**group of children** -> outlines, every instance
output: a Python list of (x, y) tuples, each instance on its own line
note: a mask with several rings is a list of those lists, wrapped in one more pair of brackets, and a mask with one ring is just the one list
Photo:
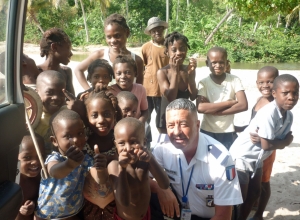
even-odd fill
[[(226, 72), (228, 63), (226, 50), (220, 47), (214, 47), (207, 52), (207, 65), (212, 73), (208, 77), (200, 81), (197, 88), (195, 78), (197, 62), (195, 58), (190, 58), (188, 66), (183, 64), (189, 47), (187, 38), (176, 31), (163, 38), (163, 33), (168, 24), (157, 18), (150, 18), (145, 33), (153, 37), (142, 50), (143, 59), (126, 49), (126, 41), (130, 33), (125, 17), (114, 13), (106, 19), (104, 31), (109, 48), (96, 51), (78, 65), (75, 70), (75, 75), (85, 90), (75, 98), (71, 69), (60, 65), (67, 65), (72, 55), (70, 38), (61, 29), (53, 28), (45, 32), (41, 41), (41, 56), (46, 56), (45, 62), (39, 66), (31, 65), (33, 75), (23, 73), (23, 82), (27, 85), (36, 84), (36, 90), (43, 103), (43, 113), (39, 123), (35, 130), (40, 150), (45, 157), (46, 174), (41, 172), (41, 166), (30, 135), (26, 134), (23, 139), (19, 156), (21, 177), (20, 184), (23, 190), (24, 200), (17, 219), (58, 219), (151, 219), (149, 203), (150, 199), (149, 170), (162, 189), (169, 188), (168, 176), (158, 164), (147, 147), (145, 125), (149, 117), (148, 109), (157, 111), (156, 125), (161, 133), (166, 133), (165, 109), (168, 103), (178, 98), (196, 99), (198, 112), (205, 114), (200, 131), (213, 137), (229, 149), (236, 162), (237, 173), (239, 178), (244, 202), (240, 207), (239, 219), (246, 219), (254, 203), (260, 195), (259, 205), (255, 218), (262, 219), (262, 213), (270, 196), (270, 186), (269, 182), (276, 149), (281, 149), (290, 144), (294, 138), (291, 133), (292, 115), (290, 111), (298, 101), (299, 84), (296, 78), (287, 74), (278, 76), (278, 70), (273, 67), (265, 67), (258, 71), (257, 85), (262, 95), (253, 109), (253, 118), (247, 128), (237, 137), (233, 122), (234, 114), (247, 110), (248, 106), (243, 86), (239, 78)], [(267, 175), (262, 185), (264, 190), (259, 194), (263, 175)], [(23, 69), (28, 63), (28, 57), (24, 56)], [(84, 75), (86, 69), (88, 73), (85, 79)]]

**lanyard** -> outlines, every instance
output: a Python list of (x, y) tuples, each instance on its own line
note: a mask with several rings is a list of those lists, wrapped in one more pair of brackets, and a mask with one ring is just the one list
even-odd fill
[(184, 193), (184, 185), (183, 181), (182, 168), (181, 163), (181, 159), (179, 156), (180, 175), (181, 175), (182, 189), (183, 194), (182, 201), (183, 203), (187, 203), (187, 199), (188, 201), (187, 196), (188, 192), (190, 183), (194, 168), (194, 165), (193, 165), (191, 173), (189, 179), (186, 191), (186, 193)]

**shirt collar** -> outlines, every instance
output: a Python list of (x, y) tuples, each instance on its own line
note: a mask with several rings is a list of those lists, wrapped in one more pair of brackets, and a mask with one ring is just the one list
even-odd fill
[(198, 160), (203, 161), (203, 162), (208, 163), (208, 144), (204, 136), (205, 135), (203, 135), (199, 132), (198, 144), (196, 152), (194, 158)]
[[(280, 109), (277, 104), (275, 98), (272, 102), (274, 105), (277, 111), (279, 118), (282, 119), (283, 117), (283, 116), (280, 111)], [(287, 115), (286, 116), (285, 123), (288, 123), (292, 121), (291, 116), (289, 113), (289, 110), (287, 110), (286, 113)]]

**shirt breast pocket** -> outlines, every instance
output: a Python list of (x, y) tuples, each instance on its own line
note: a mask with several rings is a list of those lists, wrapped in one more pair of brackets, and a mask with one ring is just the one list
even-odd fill
[(213, 196), (214, 194), (214, 184), (196, 184), (195, 186), (197, 195), (202, 198), (206, 198), (210, 196)]

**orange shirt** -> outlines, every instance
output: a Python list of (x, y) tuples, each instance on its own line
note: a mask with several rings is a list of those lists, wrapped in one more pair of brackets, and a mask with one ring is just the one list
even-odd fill
[(143, 86), (145, 87), (147, 96), (158, 97), (162, 96), (161, 95), (159, 85), (157, 79), (157, 71), (161, 68), (169, 64), (169, 60), (168, 55), (164, 54), (165, 48), (164, 46), (159, 46), (155, 44), (154, 45), (152, 41), (149, 41), (142, 46), (142, 56), (144, 63), (145, 67), (144, 76)]

